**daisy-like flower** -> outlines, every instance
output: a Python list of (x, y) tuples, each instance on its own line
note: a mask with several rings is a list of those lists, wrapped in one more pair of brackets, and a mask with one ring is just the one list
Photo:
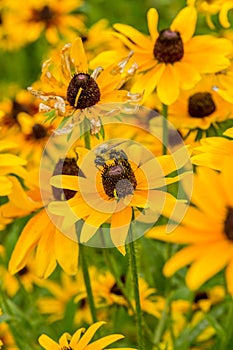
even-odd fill
[[(75, 195), (70, 199), (65, 202), (51, 202), (48, 207), (49, 211), (55, 215), (64, 217), (61, 227), (63, 232), (67, 234), (74, 224), (82, 219), (84, 222), (81, 230), (79, 239), (81, 243), (87, 243), (95, 234), (99, 227), (106, 223), (110, 223), (110, 234), (113, 246), (116, 246), (122, 254), (126, 254), (124, 245), (126, 241), (132, 219), (136, 226), (136, 222), (155, 223), (162, 212), (164, 207), (168, 206), (172, 207), (176, 201), (175, 197), (164, 190), (167, 184), (175, 182), (182, 178), (185, 173), (172, 177), (168, 177), (173, 171), (177, 171), (187, 163), (187, 149), (183, 147), (179, 149), (171, 155), (163, 156), (155, 158), (152, 154), (136, 144), (123, 146), (124, 142), (121, 141), (117, 144), (105, 143), (100, 145), (94, 150), (90, 151), (83, 149), (83, 157), (80, 161), (80, 169), (82, 169), (83, 177), (64, 175), (59, 175), (52, 177), (51, 182), (52, 186), (76, 191)], [(109, 158), (105, 161), (105, 157), (106, 146), (108, 151), (107, 154)]]
[(207, 132), (211, 125), (215, 127), (217, 122), (222, 122), (232, 117), (233, 109), (233, 104), (224, 100), (213, 88), (215, 81), (215, 77), (212, 75), (205, 75), (202, 79), (193, 89), (182, 91), (176, 102), (169, 107), (169, 119), (174, 126), (178, 129), (186, 129), (186, 133), (190, 130), (195, 130), (200, 129)]
[(187, 4), (189, 5), (193, 5), (197, 8), (198, 12), (205, 14), (207, 23), (211, 29), (215, 28), (214, 24), (211, 18), (212, 14), (213, 15), (219, 14), (219, 21), (224, 28), (226, 28), (230, 27), (230, 23), (228, 19), (228, 13), (233, 7), (233, 1), (231, 0), (211, 0), (213, 1), (205, 0), (187, 0)]
[[(6, 218), (24, 217), (32, 213), (34, 214), (29, 220), (23, 229), (17, 241), (9, 262), (9, 273), (14, 274), (23, 270), (29, 262), (32, 254), (35, 253), (35, 272), (38, 277), (47, 278), (54, 270), (58, 264), (69, 274), (74, 275), (77, 271), (79, 249), (78, 244), (60, 232), (51, 220), (41, 200), (41, 195), (37, 171), (31, 171), (26, 179), (25, 184), (29, 190), (25, 192), (25, 190), (16, 178), (10, 179), (13, 181), (14, 189), (9, 197), (9, 202), (2, 206), (2, 215)], [(52, 197), (52, 188), (48, 185), (47, 187), (43, 186), (45, 192), (47, 188), (47, 198)]]
[(209, 35), (200, 35), (194, 36), (197, 18), (197, 14), (196, 9), (192, 6), (187, 6), (180, 11), (169, 27), (158, 32), (157, 26), (159, 17), (156, 9), (152, 8), (147, 12), (148, 25), (150, 36), (145, 35), (130, 26), (123, 24), (115, 24), (114, 27), (117, 31), (116, 36), (120, 38), (134, 53), (135, 60), (139, 66), (138, 72), (142, 73), (137, 78), (133, 86), (132, 91), (140, 91), (145, 88), (144, 99), (157, 88), (157, 93), (160, 101), (168, 106), (177, 100), (181, 89), (192, 89), (201, 78), (201, 73), (213, 73), (226, 68), (230, 63), (226, 56), (230, 54), (232, 50), (232, 45), (229, 40)]
[(224, 161), (228, 161), (231, 162), (233, 155), (233, 128), (231, 128), (226, 130), (223, 134), (224, 137), (212, 137), (201, 139), (200, 142), (201, 145), (195, 148), (194, 149), (194, 154), (191, 159), (193, 164), (197, 165), (206, 166), (213, 169), (222, 171)]
[(15, 136), (17, 134), (21, 132), (20, 124), (18, 118), (22, 113), (26, 114), (32, 118), (38, 111), (38, 103), (34, 97), (26, 90), (22, 89), (16, 93), (12, 99), (3, 99), (0, 103), (0, 137), (3, 138), (7, 135), (11, 136), (11, 135)]
[[(42, 347), (46, 350), (59, 350), (63, 349), (78, 350), (80, 349), (85, 350), (104, 350), (108, 346), (117, 341), (125, 337), (119, 334), (110, 335), (100, 338), (94, 342), (90, 342), (94, 335), (101, 326), (105, 324), (105, 322), (96, 322), (87, 329), (83, 328), (78, 329), (72, 336), (68, 333), (64, 333), (60, 338), (58, 343), (53, 340), (44, 334), (39, 337), (39, 342)], [(137, 350), (132, 348), (125, 347), (119, 349), (126, 350)]]
[[(82, 4), (82, 0), (68, 0), (64, 2), (61, 0), (32, 0), (22, 3), (22, 4), (15, 0), (10, 0), (8, 3), (9, 11), (15, 16), (14, 23), (17, 27), (18, 34), (23, 34), (24, 44), (35, 41), (42, 35), (44, 34), (47, 41), (51, 44), (57, 44), (62, 38), (68, 40), (75, 37), (76, 34), (84, 29), (84, 16), (77, 12)], [(14, 30), (15, 26), (12, 30)]]
[(43, 92), (35, 90), (30, 87), (29, 91), (43, 101), (40, 105), (40, 111), (44, 111), (48, 112), (52, 110), (51, 117), (57, 116), (62, 117), (63, 122), (70, 116), (72, 120), (68, 129), (72, 127), (73, 123), (80, 123), (85, 117), (89, 120), (91, 128), (91, 133), (95, 134), (99, 132), (101, 126), (100, 115), (111, 115), (115, 112), (118, 113), (121, 109), (123, 102), (139, 102), (142, 97), (142, 93), (133, 94), (125, 90), (119, 90), (122, 85), (134, 74), (137, 68), (136, 62), (126, 68), (132, 54), (127, 57), (117, 64), (112, 64), (104, 70), (100, 67), (97, 68), (90, 74), (82, 40), (78, 36), (72, 44), (67, 44), (62, 50), (60, 55), (52, 60), (46, 61), (43, 65), (41, 80)]
[(211, 169), (198, 167), (194, 182), (194, 188), (191, 200), (194, 205), (189, 207), (180, 225), (169, 235), (165, 234), (163, 226), (153, 228), (149, 231), (148, 236), (154, 238), (164, 241), (188, 245), (180, 250), (166, 262), (163, 270), (165, 275), (169, 277), (182, 267), (189, 265), (188, 271), (186, 275), (186, 283), (191, 290), (195, 290), (217, 273), (226, 267), (225, 271), (227, 286), (230, 294), (233, 294), (233, 199), (233, 188), (231, 179), (232, 169), (232, 162), (225, 162), (221, 174)]
[(23, 167), (27, 162), (23, 159), (14, 154), (11, 152), (19, 147), (16, 143), (7, 140), (1, 140), (0, 143), (0, 196), (2, 196), (9, 195), (12, 191), (13, 186), (12, 182), (12, 178), (14, 178), (9, 174), (14, 174), (23, 177), (25, 177), (26, 173), (25, 169)]

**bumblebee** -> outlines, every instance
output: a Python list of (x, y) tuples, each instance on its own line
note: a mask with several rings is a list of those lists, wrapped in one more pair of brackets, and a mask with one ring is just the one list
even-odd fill
[(116, 162), (118, 162), (121, 160), (128, 160), (128, 158), (126, 154), (122, 149), (116, 151), (116, 147), (127, 141), (122, 141), (115, 144), (107, 143), (105, 143), (99, 146), (95, 151), (96, 156), (95, 160), (95, 164), (98, 169), (101, 170), (105, 165), (108, 161), (112, 160)]

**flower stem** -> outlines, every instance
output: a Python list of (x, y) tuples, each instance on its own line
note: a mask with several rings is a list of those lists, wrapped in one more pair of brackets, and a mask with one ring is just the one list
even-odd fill
[[(85, 248), (86, 248), (84, 245), (80, 244), (80, 252), (82, 271), (87, 293), (87, 298), (91, 313), (93, 322), (97, 322), (97, 315), (94, 300), (93, 292), (91, 284), (89, 271), (87, 262)], [(91, 144), (90, 131), (88, 127), (87, 128), (87, 124), (88, 120), (84, 119), (84, 129), (85, 127), (84, 140), (85, 146), (87, 149), (91, 149)]]
[(136, 254), (135, 243), (133, 239), (132, 224), (130, 226), (129, 232), (129, 236), (130, 242), (128, 246), (129, 263), (131, 268), (133, 287), (135, 301), (136, 317), (136, 321), (138, 340), (138, 350), (144, 350), (145, 348), (144, 343), (143, 320), (141, 307), (140, 300), (139, 287), (138, 276), (137, 261)]
[(233, 297), (232, 299), (229, 308), (228, 315), (226, 321), (226, 326), (224, 327), (226, 331), (225, 336), (222, 340), (220, 348), (220, 350), (230, 350), (232, 349), (233, 333), (232, 327), (233, 321)]
[(93, 293), (91, 284), (89, 272), (86, 258), (86, 254), (84, 245), (80, 244), (80, 252), (82, 271), (87, 293), (87, 298), (91, 313), (93, 322), (97, 322), (97, 315), (95, 306)]
[(163, 115), (162, 124), (162, 128), (163, 132), (162, 137), (163, 145), (162, 152), (163, 150), (163, 155), (167, 154), (168, 138), (168, 124), (167, 120), (168, 116), (168, 106), (164, 104), (162, 106), (162, 117)]

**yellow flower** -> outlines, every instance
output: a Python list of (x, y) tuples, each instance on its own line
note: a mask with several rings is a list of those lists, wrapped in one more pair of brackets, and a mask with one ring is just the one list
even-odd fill
[(224, 28), (226, 28), (230, 27), (230, 23), (227, 17), (229, 10), (233, 9), (233, 4), (232, 0), (216, 0), (212, 1), (206, 0), (187, 0), (187, 4), (190, 5), (195, 5), (198, 11), (205, 14), (207, 23), (211, 29), (214, 29), (215, 27), (212, 21), (211, 16), (217, 14), (219, 14), (219, 21)]
[(200, 140), (201, 145), (193, 149), (195, 154), (191, 159), (194, 165), (198, 165), (205, 166), (217, 170), (221, 170), (225, 161), (231, 162), (233, 155), (233, 128), (229, 128), (222, 134), (229, 138), (221, 137), (213, 137), (205, 138)]
[(67, 128), (72, 128), (74, 122), (79, 123), (86, 117), (90, 123), (92, 135), (98, 133), (101, 127), (100, 117), (103, 115), (112, 115), (113, 112), (118, 113), (121, 109), (123, 102), (139, 102), (143, 94), (132, 94), (125, 90), (119, 90), (122, 85), (135, 73), (137, 66), (134, 62), (129, 68), (125, 68), (132, 54), (127, 57), (117, 64), (111, 64), (104, 70), (100, 67), (96, 68), (90, 75), (89, 72), (87, 60), (81, 38), (77, 37), (72, 44), (66, 44), (59, 55), (55, 55), (54, 59), (47, 60), (43, 65), (41, 80), (43, 92), (35, 90), (30, 87), (29, 91), (43, 101), (40, 105), (40, 111), (52, 111), (51, 118), (55, 117), (56, 115), (64, 118), (71, 117), (72, 121)]
[(26, 172), (24, 168), (21, 166), (26, 165), (27, 161), (11, 153), (13, 149), (17, 149), (18, 145), (15, 143), (6, 139), (7, 140), (0, 140), (0, 196), (2, 196), (9, 195), (12, 191), (13, 186), (12, 181), (13, 176), (10, 176), (10, 174), (13, 174), (24, 177)]
[[(16, 0), (12, 0), (9, 4), (9, 10), (14, 17), (15, 17), (11, 31), (17, 32), (17, 34), (22, 36), (24, 44), (35, 41), (42, 35), (44, 34), (47, 41), (51, 44), (56, 44), (63, 38), (69, 40), (77, 35), (77, 31), (80, 31), (84, 29), (84, 16), (73, 12), (77, 11), (82, 4), (82, 0), (70, 0), (64, 1), (58, 0), (31, 0), (26, 2), (20, 3)], [(17, 31), (15, 31), (15, 27), (17, 27)]]
[(191, 90), (182, 91), (182, 92), (176, 102), (169, 107), (169, 120), (177, 129), (186, 129), (186, 133), (190, 130), (200, 129), (205, 130), (209, 129), (211, 125), (216, 127), (216, 123), (224, 121), (232, 117), (233, 109), (233, 103), (226, 102), (212, 87), (215, 85), (215, 77), (211, 75), (208, 75), (203, 77), (201, 81)]
[[(101, 338), (91, 343), (90, 342), (92, 338), (96, 332), (105, 322), (96, 322), (87, 329), (83, 328), (78, 329), (72, 336), (68, 333), (64, 333), (60, 338), (58, 343), (53, 340), (44, 334), (39, 337), (39, 342), (42, 347), (46, 350), (59, 350), (63, 349), (78, 350), (80, 349), (85, 350), (103, 350), (109, 345), (125, 337), (119, 334), (109, 335)], [(124, 348), (119, 349), (126, 350), (137, 350), (132, 348)]]
[(180, 89), (192, 89), (201, 78), (201, 73), (213, 73), (224, 69), (230, 65), (230, 61), (225, 57), (232, 52), (232, 43), (228, 40), (209, 35), (198, 35), (194, 36), (197, 18), (197, 13), (194, 7), (189, 6), (182, 9), (171, 23), (170, 27), (158, 32), (157, 26), (158, 22), (158, 14), (156, 9), (152, 8), (147, 12), (148, 25), (150, 36), (145, 35), (130, 26), (123, 24), (116, 24), (114, 27), (118, 33), (117, 35), (130, 49), (134, 51), (134, 57), (139, 66), (138, 72), (141, 72), (134, 84), (132, 91), (140, 91), (145, 88), (144, 99), (157, 88), (157, 94), (162, 103), (169, 105), (176, 101), (179, 96)]
[[(23, 217), (33, 213), (34, 215), (29, 219), (17, 241), (10, 259), (9, 266), (9, 273), (14, 274), (26, 267), (31, 255), (35, 250), (35, 272), (38, 277), (47, 278), (54, 270), (58, 264), (69, 274), (74, 274), (77, 272), (79, 245), (59, 231), (53, 223), (41, 201), (41, 195), (39, 187), (39, 181), (37, 171), (31, 171), (28, 176), (26, 184), (29, 189), (26, 193), (18, 180), (14, 177), (14, 194), (11, 195), (10, 201), (2, 206), (2, 212), (5, 217)], [(52, 196), (52, 189), (48, 184), (47, 189), (47, 196)]]
[(192, 199), (193, 205), (189, 207), (180, 225), (169, 235), (165, 234), (163, 226), (151, 229), (147, 236), (169, 242), (184, 244), (188, 244), (167, 261), (164, 267), (164, 274), (168, 277), (172, 275), (178, 270), (186, 265), (190, 266), (186, 275), (186, 283), (191, 290), (195, 290), (217, 273), (226, 267), (226, 281), (229, 292), (233, 295), (233, 200), (233, 188), (231, 179), (232, 169), (232, 162), (225, 162), (220, 174), (211, 169), (198, 167), (195, 178)]
[[(83, 225), (79, 233), (81, 243), (87, 243), (104, 223), (110, 223), (110, 233), (111, 241), (110, 246), (116, 246), (122, 254), (125, 254), (125, 244), (130, 226), (132, 220), (136, 228), (142, 222), (149, 224), (155, 223), (166, 206), (173, 207), (177, 200), (165, 190), (166, 185), (178, 181), (185, 173), (172, 177), (166, 176), (182, 167), (187, 161), (187, 148), (180, 148), (171, 155), (157, 157), (136, 144), (127, 146), (123, 141), (115, 145), (110, 143), (100, 144), (96, 149), (89, 151), (82, 148), (76, 150), (77, 154), (81, 153), (83, 156), (80, 160), (79, 166), (82, 171), (83, 176), (59, 175), (52, 177), (51, 182), (52, 186), (77, 191), (72, 198), (64, 202), (51, 202), (48, 207), (50, 212), (55, 215), (64, 217), (61, 227), (62, 231), (68, 234), (74, 230), (74, 223), (84, 219)], [(96, 238), (100, 240), (98, 244), (103, 244), (98, 234)], [(105, 160), (105, 153), (109, 155), (109, 159)], [(138, 235), (144, 234), (142, 229)], [(101, 151), (107, 148), (108, 152)]]

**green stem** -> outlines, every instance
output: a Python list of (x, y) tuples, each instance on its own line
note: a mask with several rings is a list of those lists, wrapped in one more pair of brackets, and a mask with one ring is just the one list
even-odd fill
[(232, 349), (233, 333), (232, 325), (233, 323), (233, 297), (232, 299), (229, 308), (228, 315), (226, 321), (226, 326), (224, 327), (226, 331), (225, 336), (226, 337), (223, 337), (220, 348), (220, 350), (230, 350)]
[(84, 122), (84, 140), (85, 146), (87, 149), (91, 149), (91, 140), (89, 126), (89, 122), (85, 117)]
[(87, 298), (91, 313), (93, 322), (97, 322), (97, 315), (95, 306), (93, 293), (91, 285), (90, 277), (89, 273), (88, 266), (86, 258), (85, 246), (81, 244), (80, 245), (80, 252), (82, 271), (87, 293)]
[(141, 306), (140, 302), (139, 285), (138, 279), (137, 262), (136, 256), (135, 243), (133, 239), (132, 225), (130, 225), (129, 234), (129, 238), (130, 240), (128, 253), (129, 255), (129, 261), (131, 269), (132, 277), (133, 288), (135, 301), (136, 319), (137, 332), (138, 338), (138, 345), (139, 349), (137, 350), (143, 350), (145, 349), (144, 342), (144, 333), (143, 320)]
[(115, 266), (115, 262), (113, 261), (112, 257), (109, 253), (109, 249), (108, 248), (104, 248), (104, 255), (107, 262), (109, 268), (116, 281), (116, 283), (125, 299), (130, 309), (133, 313), (134, 314), (135, 312), (133, 306), (129, 297), (128, 296), (126, 290), (125, 292), (125, 287), (118, 274)]
[(169, 307), (170, 303), (170, 299), (169, 297), (166, 301), (164, 308), (162, 312), (161, 318), (160, 318), (154, 334), (153, 345), (157, 345), (160, 343), (162, 335), (164, 331), (166, 325), (168, 314)]
[(167, 120), (168, 116), (168, 106), (164, 104), (162, 106), (162, 117), (163, 115), (162, 124), (162, 131), (163, 129), (162, 137), (163, 145), (162, 152), (163, 150), (163, 155), (167, 154), (168, 138), (168, 124)]
[[(87, 261), (86, 257), (85, 246), (81, 244), (80, 245), (80, 252), (82, 271), (87, 293), (87, 298), (90, 309), (91, 314), (92, 316), (93, 322), (97, 322), (97, 315), (94, 300), (93, 292), (91, 284)], [(87, 149), (91, 149), (91, 141), (89, 128), (87, 128), (87, 124), (88, 120), (84, 119), (84, 140), (85, 146)]]

